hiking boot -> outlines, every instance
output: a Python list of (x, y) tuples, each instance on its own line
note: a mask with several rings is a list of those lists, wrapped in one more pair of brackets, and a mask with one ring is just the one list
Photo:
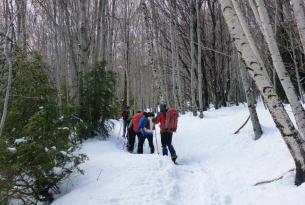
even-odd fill
[(177, 156), (172, 156), (171, 158), (174, 163), (176, 163)]

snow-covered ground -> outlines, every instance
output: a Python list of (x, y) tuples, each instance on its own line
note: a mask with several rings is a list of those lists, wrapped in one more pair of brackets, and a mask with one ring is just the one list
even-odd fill
[[(88, 155), (90, 159), (82, 166), (86, 175), (74, 175), (62, 185), (64, 195), (55, 200), (52, 205), (202, 205), (305, 205), (305, 184), (298, 187), (293, 186), (295, 172), (287, 172), (294, 167), (293, 162), (289, 153), (267, 110), (260, 104), (258, 108), (259, 118), (263, 127), (264, 135), (257, 141), (253, 141), (252, 126), (250, 122), (236, 135), (232, 134), (248, 117), (247, 105), (206, 111), (204, 119), (195, 118), (189, 114), (179, 117), (179, 123), (178, 132), (174, 134), (173, 143), (176, 149), (179, 162), (184, 165), (178, 166), (172, 164), (170, 158), (155, 154), (150, 155), (147, 141), (145, 145), (146, 154), (140, 155), (126, 153), (122, 148), (122, 141), (117, 139), (120, 127), (119, 122), (113, 132), (113, 137), (107, 141), (90, 140), (83, 144), (82, 151)], [(254, 186), (255, 183), (276, 178), (283, 175), (283, 179), (264, 185)], [(158, 143), (160, 143), (160, 137), (158, 133)]]

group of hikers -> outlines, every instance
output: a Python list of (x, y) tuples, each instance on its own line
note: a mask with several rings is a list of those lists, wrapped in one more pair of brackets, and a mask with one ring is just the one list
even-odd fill
[(126, 144), (128, 152), (133, 153), (135, 141), (137, 135), (138, 143), (137, 154), (143, 154), (143, 146), (146, 139), (148, 140), (151, 155), (155, 152), (155, 149), (153, 141), (153, 130), (155, 130), (155, 125), (160, 123), (160, 128), (162, 151), (162, 155), (168, 155), (168, 149), (171, 156), (172, 161), (176, 164), (177, 155), (175, 150), (172, 144), (172, 137), (177, 128), (178, 114), (177, 110), (173, 108), (167, 108), (167, 105), (164, 103), (160, 105), (160, 112), (156, 115), (152, 112), (143, 112), (139, 111), (133, 115), (131, 114), (129, 105), (122, 113), (123, 121), (123, 137), (128, 140)]

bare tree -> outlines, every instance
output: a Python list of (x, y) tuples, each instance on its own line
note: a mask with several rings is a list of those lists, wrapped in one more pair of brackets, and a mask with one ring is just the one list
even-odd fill
[(2, 114), (0, 124), (0, 137), (1, 137), (5, 125), (6, 117), (7, 116), (9, 100), (11, 89), (13, 74), (12, 76), (13, 69), (13, 65), (11, 57), (11, 48), (9, 40), (9, 36), (12, 36), (13, 23), (14, 19), (12, 19), (6, 24), (8, 25), (6, 33), (4, 39), (5, 43), (4, 48), (4, 52), (8, 69), (7, 83), (6, 88), (3, 106)]

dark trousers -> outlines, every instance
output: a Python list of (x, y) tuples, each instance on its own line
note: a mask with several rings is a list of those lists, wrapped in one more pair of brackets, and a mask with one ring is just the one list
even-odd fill
[(143, 146), (146, 138), (148, 140), (151, 152), (151, 154), (154, 153), (154, 147), (153, 140), (153, 136), (145, 136), (141, 133), (139, 133), (138, 138), (139, 142), (138, 143), (138, 154), (143, 154)]
[(128, 121), (127, 120), (123, 120), (123, 136), (121, 137), (125, 138), (126, 132), (128, 125)]
[(163, 155), (168, 155), (168, 151), (169, 149), (172, 158), (176, 158), (177, 156), (174, 148), (172, 144), (172, 137), (173, 133), (167, 132), (163, 132), (162, 134), (161, 132), (161, 137), (162, 151)]
[(133, 152), (134, 148), (135, 140), (136, 133), (132, 130), (129, 130), (128, 133), (127, 141), (128, 139), (127, 147), (127, 151), (129, 152)]

